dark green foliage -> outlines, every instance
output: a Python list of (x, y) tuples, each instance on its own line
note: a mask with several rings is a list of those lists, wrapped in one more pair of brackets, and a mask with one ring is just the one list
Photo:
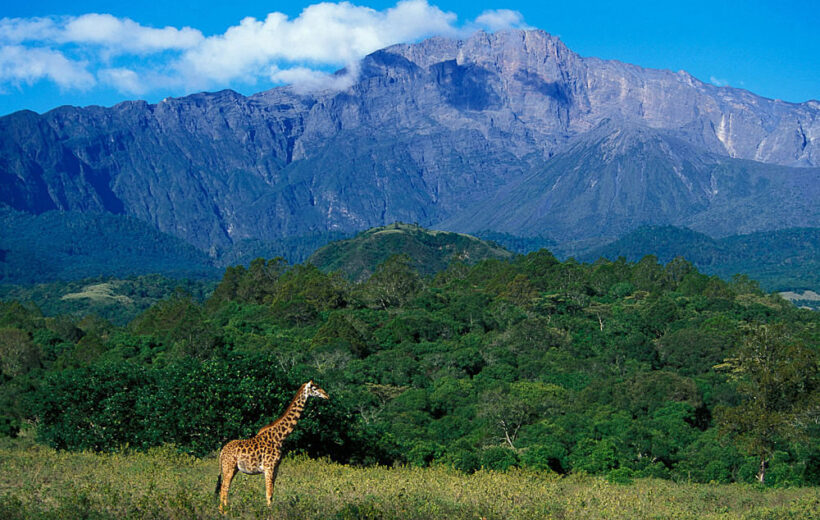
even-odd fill
[[(277, 417), (299, 384), (313, 377), (330, 392), (331, 401), (312, 403), (289, 443), (293, 449), (359, 463), (449, 464), (464, 471), (519, 466), (540, 471), (600, 473), (618, 484), (645, 477), (727, 482), (754, 480), (760, 462), (743, 454), (765, 451), (770, 485), (816, 483), (820, 458), (810, 441), (816, 440), (817, 358), (820, 317), (761, 291), (753, 281), (740, 277), (727, 281), (702, 275), (681, 258), (663, 265), (650, 255), (634, 265), (625, 261), (561, 262), (545, 250), (508, 260), (486, 259), (472, 266), (456, 262), (433, 277), (423, 278), (406, 255), (390, 257), (366, 280), (354, 284), (307, 263), (290, 267), (280, 259), (252, 261), (248, 267), (230, 267), (208, 301), (177, 290), (120, 328), (100, 318), (44, 317), (37, 308), (12, 302), (0, 304), (0, 342), (4, 339), (0, 429), (11, 436), (28, 422), (36, 422), (39, 439), (62, 448), (115, 450), (125, 445), (140, 449), (169, 442), (197, 455), (215, 451), (229, 438), (248, 436)], [(771, 389), (760, 383), (762, 374), (737, 356), (750, 346), (747, 328), (781, 331), (776, 358)], [(758, 390), (777, 412), (765, 425), (806, 423), (810, 427), (765, 436), (743, 417), (760, 417)], [(715, 416), (731, 436), (718, 437)], [(714, 369), (725, 360), (734, 372)]]
[(592, 260), (600, 257), (615, 258), (622, 256), (631, 261), (635, 261), (647, 254), (655, 254), (662, 262), (670, 262), (676, 257), (684, 257), (689, 260), (701, 271), (728, 279), (737, 273), (744, 273), (756, 280), (768, 291), (784, 291), (820, 288), (820, 228), (797, 228), (730, 236), (716, 239), (688, 229), (671, 226), (642, 227), (605, 246), (583, 254), (582, 258)]
[(518, 464), (518, 456), (514, 450), (504, 447), (497, 446), (484, 449), (481, 453), (481, 467), (493, 470), (506, 470)]
[(216, 263), (221, 266), (246, 265), (258, 258), (284, 258), (292, 264), (304, 262), (319, 248), (330, 242), (341, 240), (349, 237), (354, 233), (332, 232), (317, 232), (305, 235), (287, 236), (282, 238), (261, 240), (262, 239), (248, 239), (235, 242), (231, 247), (223, 249), (216, 249)]
[(27, 284), (66, 280), (75, 280), (104, 274), (109, 277), (123, 277), (159, 273), (172, 278), (212, 278), (219, 273), (206, 254), (180, 239), (160, 232), (150, 225), (133, 218), (109, 213), (60, 212), (54, 211), (33, 215), (0, 208), (0, 226), (4, 231), (0, 236), (0, 283)]
[(527, 237), (517, 236), (506, 233), (487, 230), (476, 232), (474, 235), (484, 240), (496, 243), (512, 251), (523, 254), (533, 251), (550, 248), (556, 244), (554, 240), (543, 237)]
[(378, 266), (375, 271), (362, 286), (362, 295), (365, 301), (374, 308), (383, 309), (400, 306), (410, 300), (422, 287), (422, 282), (420, 276), (411, 266), (412, 260), (408, 255), (394, 255)]
[(26, 373), (39, 365), (41, 354), (38, 347), (32, 341), (28, 332), (15, 328), (0, 328), (0, 377), (5, 377), (10, 379)]
[(0, 285), (0, 300), (33, 302), (47, 316), (81, 318), (86, 315), (93, 314), (119, 325), (125, 325), (141, 313), (179, 288), (197, 301), (202, 301), (211, 293), (216, 281), (204, 279), (176, 279), (158, 275), (144, 275), (121, 279), (106, 277), (89, 278), (64, 282), (59, 281), (26, 286), (22, 285)]
[[(218, 449), (226, 440), (253, 435), (260, 427), (273, 421), (282, 413), (298, 387), (277, 363), (274, 355), (248, 354), (204, 361), (182, 360), (163, 367), (145, 368), (129, 362), (104, 362), (51, 374), (32, 398), (34, 414), (45, 423), (38, 431), (39, 439), (57, 448), (76, 449), (113, 450), (126, 446), (141, 448), (173, 443), (194, 454), (203, 455)], [(363, 429), (344, 404), (344, 395), (336, 395), (333, 401), (311, 402), (296, 432), (289, 439), (291, 445), (314, 456), (329, 456), (345, 461), (358, 458)], [(378, 451), (372, 455), (378, 461)]]
[(820, 356), (816, 348), (806, 347), (781, 324), (755, 326), (750, 330), (732, 356), (720, 367), (730, 371), (730, 375), (736, 382), (742, 401), (735, 407), (718, 407), (717, 412), (721, 431), (737, 439), (742, 450), (760, 460), (757, 479), (764, 484), (768, 464), (777, 451), (789, 441), (807, 442), (817, 432), (816, 419), (820, 413)]

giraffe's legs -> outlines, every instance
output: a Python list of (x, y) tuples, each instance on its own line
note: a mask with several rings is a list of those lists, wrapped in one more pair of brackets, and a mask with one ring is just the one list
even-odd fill
[(272, 496), (274, 487), (275, 473), (274, 469), (266, 469), (264, 473), (266, 492), (266, 497), (267, 505), (270, 506), (272, 505)]
[(270, 469), (266, 469), (264, 473), (265, 479), (266, 489), (266, 493), (267, 505), (271, 506), (272, 502), (272, 498), (274, 487), (275, 481), (277, 477), (278, 473), (280, 459), (275, 460)]
[(236, 473), (237, 469), (235, 464), (229, 465), (225, 463), (222, 467), (222, 480), (220, 494), (220, 502), (219, 509), (220, 513), (225, 513), (224, 509), (228, 503), (228, 493), (231, 482)]

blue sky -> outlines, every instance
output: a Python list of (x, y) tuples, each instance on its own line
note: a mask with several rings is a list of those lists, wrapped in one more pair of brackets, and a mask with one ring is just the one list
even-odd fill
[(374, 1), (344, 3), (183, 0), (157, 2), (84, 0), (66, 1), (34, 0), (0, 8), (0, 115), (26, 108), (42, 112), (60, 105), (111, 105), (126, 99), (146, 99), (153, 102), (198, 91), (232, 88), (247, 95), (286, 82), (308, 86), (329, 82), (324, 73), (352, 63), (368, 52), (399, 41), (413, 41), (436, 34), (460, 37), (478, 29), (495, 30), (507, 27), (537, 27), (560, 37), (570, 48), (582, 55), (621, 60), (646, 67), (687, 71), (703, 81), (744, 88), (764, 96), (794, 102), (820, 98), (820, 4), (818, 0), (665, 2), (651, 1), (518, 2), (435, 0)]

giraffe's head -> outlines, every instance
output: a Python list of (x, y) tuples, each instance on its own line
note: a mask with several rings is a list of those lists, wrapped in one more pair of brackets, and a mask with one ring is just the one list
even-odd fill
[(311, 380), (304, 385), (305, 397), (319, 397), (325, 399), (329, 398), (328, 394)]

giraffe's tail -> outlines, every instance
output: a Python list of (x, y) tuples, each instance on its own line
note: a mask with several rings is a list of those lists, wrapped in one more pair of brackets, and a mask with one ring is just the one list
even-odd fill
[(221, 472), (218, 476), (214, 493), (214, 495), (218, 497), (221, 487), (222, 481), (222, 477)]

